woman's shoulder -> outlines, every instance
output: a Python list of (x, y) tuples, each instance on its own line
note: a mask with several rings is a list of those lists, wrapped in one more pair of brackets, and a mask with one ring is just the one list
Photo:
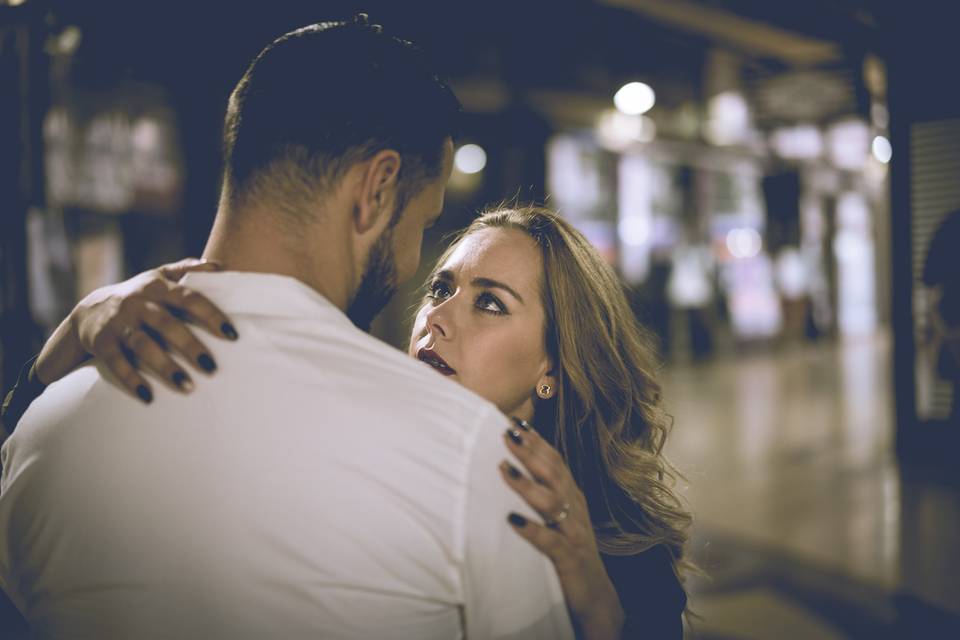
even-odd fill
[[(630, 555), (616, 555), (602, 554), (603, 562), (620, 598), (627, 620), (627, 629), (642, 630), (647, 637), (682, 637), (682, 615), (687, 603), (686, 591), (674, 571), (672, 552), (664, 545), (657, 545), (645, 551)], [(625, 632), (624, 637), (633, 637)]]

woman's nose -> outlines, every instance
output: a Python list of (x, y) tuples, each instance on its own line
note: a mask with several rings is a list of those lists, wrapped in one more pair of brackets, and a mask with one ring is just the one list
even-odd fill
[(444, 303), (430, 310), (427, 314), (426, 321), (427, 329), (433, 336), (449, 339), (452, 334), (452, 323), (449, 317), (451, 311), (449, 301), (445, 301)]

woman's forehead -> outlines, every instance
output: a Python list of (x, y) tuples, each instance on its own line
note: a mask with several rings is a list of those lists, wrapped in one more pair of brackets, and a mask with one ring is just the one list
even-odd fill
[(534, 240), (522, 230), (504, 228), (485, 228), (471, 233), (464, 237), (439, 270), (451, 272), (455, 277), (461, 274), (468, 277), (485, 277), (512, 280), (517, 286), (528, 285), (532, 288), (538, 287), (542, 268), (540, 252)]

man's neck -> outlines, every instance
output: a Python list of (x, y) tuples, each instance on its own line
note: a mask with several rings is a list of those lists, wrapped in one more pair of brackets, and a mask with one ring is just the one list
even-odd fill
[(310, 232), (295, 234), (276, 223), (276, 214), (260, 211), (231, 212), (222, 206), (218, 212), (202, 257), (220, 264), (224, 270), (276, 274), (293, 277), (314, 289), (340, 309), (345, 311), (351, 299), (354, 279), (352, 264), (341, 243), (336, 242), (336, 234)]

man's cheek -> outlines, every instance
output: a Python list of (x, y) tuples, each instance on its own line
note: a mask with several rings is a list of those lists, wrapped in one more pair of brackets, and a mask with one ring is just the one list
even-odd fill
[(408, 252), (404, 260), (405, 264), (398, 266), (401, 280), (405, 281), (412, 277), (417, 271), (419, 266), (421, 255), (421, 246), (422, 236), (419, 236), (411, 242), (408, 248)]

